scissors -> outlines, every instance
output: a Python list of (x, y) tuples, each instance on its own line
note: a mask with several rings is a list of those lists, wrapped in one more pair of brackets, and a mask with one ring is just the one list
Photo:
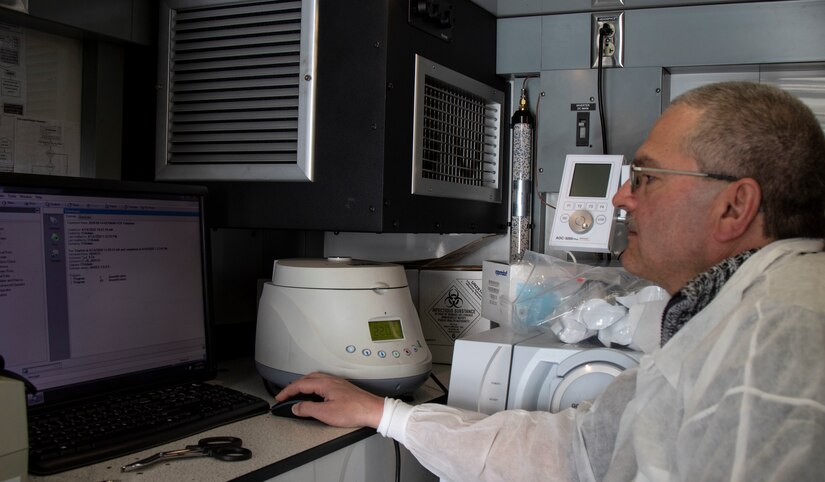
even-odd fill
[(249, 449), (242, 447), (242, 440), (236, 437), (219, 436), (200, 439), (196, 445), (188, 445), (184, 448), (175, 450), (158, 453), (146, 458), (130, 464), (121, 467), (121, 472), (128, 472), (141, 469), (145, 467), (160, 461), (174, 460), (183, 458), (200, 457), (206, 456), (216, 458), (223, 461), (240, 461), (250, 459), (253, 454)]

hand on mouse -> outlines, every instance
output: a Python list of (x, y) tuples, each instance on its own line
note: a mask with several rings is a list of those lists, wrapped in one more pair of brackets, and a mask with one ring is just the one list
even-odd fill
[(300, 393), (314, 393), (323, 397), (325, 402), (301, 402), (294, 405), (292, 409), (294, 414), (303, 417), (312, 417), (331, 426), (351, 428), (367, 426), (367, 427), (378, 428), (383, 412), (384, 399), (355, 386), (346, 380), (326, 374), (316, 372), (307, 375), (291, 383), (281, 390), (274, 398), (279, 402), (290, 398)]

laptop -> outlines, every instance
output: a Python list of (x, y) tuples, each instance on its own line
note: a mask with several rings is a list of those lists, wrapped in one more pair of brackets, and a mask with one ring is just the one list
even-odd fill
[[(32, 420), (44, 413), (87, 405), (112, 395), (145, 392), (174, 385), (199, 383), (213, 378), (217, 372), (209, 332), (208, 256), (205, 214), (206, 191), (204, 187), (0, 173), (0, 351), (7, 370), (28, 379), (37, 389), (27, 395), (30, 439), (34, 438)], [(54, 473), (162, 443), (219, 424), (268, 411), (267, 403), (255, 397), (248, 397), (254, 407), (220, 420), (201, 421), (140, 440), (131, 436), (116, 448), (100, 448), (96, 454), (42, 466), (35, 459), (33, 473)]]

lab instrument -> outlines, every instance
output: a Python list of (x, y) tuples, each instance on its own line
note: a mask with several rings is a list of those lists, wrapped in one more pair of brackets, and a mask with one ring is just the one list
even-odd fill
[(622, 168), (625, 158), (621, 155), (571, 155), (566, 156), (561, 185), (550, 236), (548, 243), (550, 248), (563, 250), (608, 253), (613, 251), (616, 223), (614, 217), (615, 209), (612, 203), (612, 198), (620, 186)]
[(638, 365), (642, 353), (624, 348), (607, 348), (590, 339), (576, 344), (562, 343), (553, 332), (515, 332), (506, 327), (497, 327), (487, 332), (457, 341), (450, 384), (448, 405), (490, 414), (507, 409), (518, 409), (556, 412), (598, 396), (614, 378), (624, 370)]
[(411, 392), (425, 382), (430, 372), (432, 357), (424, 337), (403, 267), (395, 264), (358, 260), (347, 257), (283, 259), (274, 261), (272, 281), (264, 284), (258, 310), (255, 356), (258, 371), (266, 381), (280, 387), (310, 372), (321, 371), (346, 378), (365, 389), (380, 395), (399, 395)]
[(528, 108), (527, 95), (527, 89), (522, 87), (518, 110), (513, 115), (511, 124), (513, 132), (512, 183), (511, 199), (510, 252), (509, 261), (513, 263), (520, 261), (526, 250), (530, 248), (532, 178), (535, 118)]

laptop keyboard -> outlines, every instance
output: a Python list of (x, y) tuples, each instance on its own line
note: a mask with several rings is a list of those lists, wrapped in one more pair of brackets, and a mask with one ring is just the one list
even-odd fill
[(110, 397), (72, 408), (29, 416), (29, 472), (35, 474), (50, 474), (95, 463), (168, 442), (221, 425), (269, 411), (269, 405), (265, 400), (223, 386), (200, 383), (190, 383), (182, 385), (118, 397)]

